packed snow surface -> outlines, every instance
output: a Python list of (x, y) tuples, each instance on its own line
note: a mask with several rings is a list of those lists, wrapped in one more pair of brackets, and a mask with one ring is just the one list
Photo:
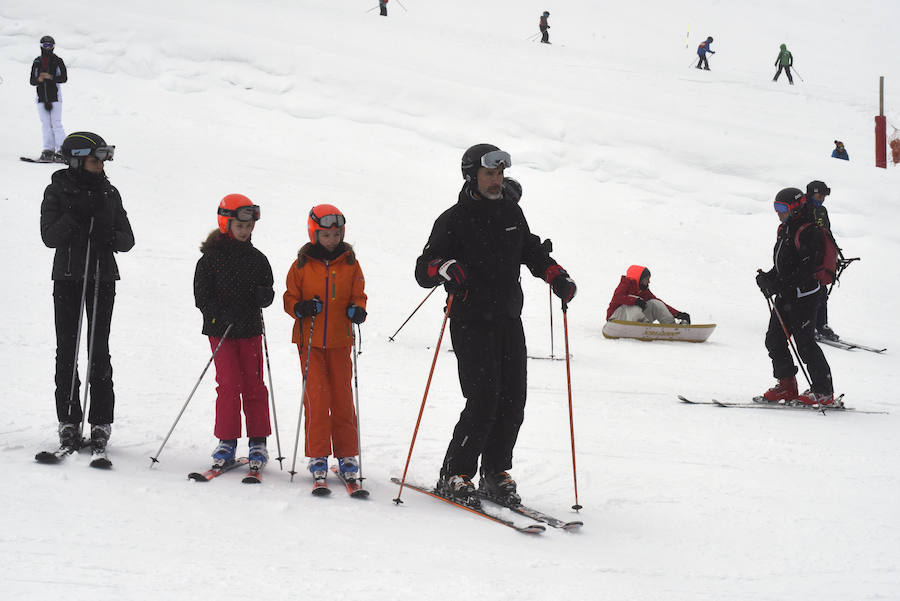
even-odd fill
[[(887, 121), (900, 126), (900, 5), (895, 0), (738, 2), (463, 0), (390, 2), (386, 20), (364, 0), (81, 2), (5, 0), (0, 7), (0, 112), (3, 116), (3, 186), (0, 455), (8, 472), (0, 491), (0, 597), (7, 599), (286, 599), (851, 600), (900, 599), (899, 324), (893, 315), (898, 283), (900, 170), (873, 168), (878, 75), (885, 75)], [(527, 503), (566, 519), (583, 519), (583, 531), (524, 536), (405, 489), (400, 507), (390, 477), (402, 474), (441, 325), (442, 293), (434, 294), (394, 340), (387, 340), (427, 293), (412, 279), (413, 266), (436, 217), (457, 199), (460, 154), (477, 142), (491, 142), (511, 152), (528, 222), (579, 285), (568, 318), (580, 514), (576, 516), (565, 362), (529, 361), (529, 401), (512, 472)], [(27, 72), (42, 35), (52, 34), (69, 69), (62, 119), (67, 131), (94, 130), (118, 148), (107, 174), (122, 193), (138, 245), (118, 258), (120, 272), (111, 343), (118, 403), (111, 444), (112, 471), (89, 470), (86, 454), (52, 467), (34, 463), (34, 452), (55, 446), (51, 258), (38, 233), (39, 202), (55, 166), (21, 163), (16, 157), (40, 153), (40, 129)], [(206, 485), (189, 482), (186, 473), (207, 467), (213, 447), (214, 378), (207, 374), (152, 470), (149, 465), (210, 355), (190, 284), (201, 241), (214, 226), (218, 199), (232, 191), (248, 195), (263, 208), (252, 242), (267, 255), (276, 274), (276, 303), (265, 312), (284, 471), (273, 459), (260, 486), (242, 485), (237, 471)], [(302, 381), (289, 318), (281, 309), (284, 275), (305, 239), (308, 208), (324, 201), (341, 207), (366, 277), (369, 302), (358, 367), (364, 476), (372, 497), (363, 503), (337, 490), (328, 498), (313, 497), (302, 456), (293, 483), (289, 477)], [(755, 269), (770, 267), (776, 224), (771, 202), (778, 189), (826, 180), (833, 228), (847, 255), (863, 257), (847, 270), (829, 305), (831, 326), (846, 339), (889, 348), (885, 355), (825, 348), (837, 390), (851, 407), (889, 414), (733, 410), (679, 404), (675, 395), (745, 401), (774, 382), (763, 339), (769, 312), (754, 282)], [(651, 268), (653, 292), (700, 323), (719, 324), (707, 343), (612, 341), (600, 336), (611, 292), (630, 263)], [(407, 477), (432, 485), (462, 402), (452, 354), (441, 351)], [(564, 320), (546, 285), (522, 270), (529, 354), (564, 357)], [(796, 85), (770, 81), (781, 42), (795, 54)], [(531, 42), (541, 11), (551, 11), (551, 46)], [(710, 72), (694, 70), (696, 46), (712, 34)], [(851, 161), (830, 159), (834, 139), (845, 141)]]

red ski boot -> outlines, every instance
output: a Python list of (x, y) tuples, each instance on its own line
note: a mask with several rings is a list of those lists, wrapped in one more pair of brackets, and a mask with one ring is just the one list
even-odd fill
[(766, 391), (762, 396), (754, 398), (754, 401), (764, 403), (776, 403), (782, 400), (789, 402), (796, 400), (798, 397), (798, 391), (796, 378), (792, 376), (787, 378), (780, 378), (775, 386)]
[(819, 393), (811, 391), (807, 391), (799, 396), (797, 400), (803, 405), (808, 406), (831, 407), (836, 406), (834, 395), (827, 393)]

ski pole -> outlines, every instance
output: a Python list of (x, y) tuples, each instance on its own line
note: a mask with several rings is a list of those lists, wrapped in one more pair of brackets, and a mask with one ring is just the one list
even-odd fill
[(373, 7), (366, 11), (366, 13), (372, 12), (374, 10), (379, 8), (380, 6), (381, 5), (377, 5)]
[(405, 12), (409, 12), (408, 11), (405, 6), (404, 6), (400, 0), (397, 0), (397, 2)]
[(303, 413), (303, 409), (305, 402), (307, 386), (307, 381), (311, 352), (311, 344), (315, 320), (315, 314), (311, 318), (307, 350), (307, 357), (304, 368), (303, 375), (303, 381), (301, 395), (301, 401), (298, 418), (291, 470), (289, 472), (291, 476), (292, 483), (295, 474), (296, 460), (298, 449), (299, 439)]
[(394, 341), (394, 338), (406, 324), (415, 314), (428, 299), (431, 295), (439, 286), (435, 286), (426, 296), (413, 311), (401, 325), (394, 333), (393, 335), (389, 337), (389, 341)]
[(82, 416), (80, 427), (80, 434), (83, 438), (84, 426), (87, 417), (89, 404), (88, 399), (88, 389), (93, 365), (93, 354), (97, 321), (97, 316), (99, 300), (100, 274), (100, 259), (99, 252), (97, 252), (94, 288), (94, 296), (90, 329), (88, 336), (88, 353), (84, 387), (84, 392)]
[(454, 298), (454, 293), (450, 293), (448, 297), (445, 313), (441, 328), (440, 333), (435, 349), (435, 353), (427, 381), (422, 401), (415, 426), (405, 466), (403, 472), (397, 497), (393, 501), (397, 504), (402, 503), (401, 496), (405, 481), (406, 476), (418, 430), (420, 424), (436, 363), (439, 354), (442, 339)]
[(796, 67), (791, 66), (793, 69), (795, 74), (800, 78), (801, 82), (805, 82), (804, 78), (802, 76), (796, 68)]
[[(91, 250), (90, 233), (92, 231), (94, 223), (94, 218), (92, 215), (89, 227), (89, 236), (87, 241), (85, 259), (85, 269), (83, 279), (83, 283), (76, 334), (69, 399), (67, 411), (67, 416), (71, 418), (76, 404), (81, 405), (75, 401), (76, 382), (78, 375), (78, 362), (79, 350), (85, 310), (88, 278), (90, 263), (89, 259)], [(79, 439), (81, 439), (81, 433), (79, 432)]]
[(578, 501), (577, 477), (575, 447), (573, 411), (570, 360), (569, 343), (567, 321), (567, 304), (564, 300), (562, 305), (566, 359), (566, 367), (570, 431), (572, 458), (575, 504), (571, 507), (578, 512), (582, 507)]
[(266, 330), (262, 308), (260, 308), (260, 314), (262, 334), (263, 345), (265, 356), (269, 382), (269, 393), (271, 401), (277, 449), (278, 453), (279, 469), (283, 469), (282, 463), (285, 458), (282, 454), (281, 448), (274, 391), (271, 368), (267, 343), (267, 339)]
[(765, 296), (770, 309), (770, 313), (774, 312), (782, 328), (784, 334), (797, 360), (797, 362), (810, 388), (812, 387), (811, 381), (807, 373), (798, 351), (793, 341), (780, 312), (774, 302), (767, 296)]
[[(361, 442), (360, 422), (359, 403), (358, 372), (358, 363), (357, 340), (356, 332), (354, 330), (353, 335), (353, 364), (354, 386), (357, 428), (358, 459), (359, 467), (359, 476), (358, 478), (360, 482), (364, 480), (363, 475), (362, 453)], [(357, 330), (360, 328), (357, 323)]]
[(550, 347), (551, 351), (550, 356), (551, 359), (555, 359), (554, 346), (554, 337), (553, 314), (553, 299), (552, 286), (548, 286), (549, 300), (549, 304), (550, 312), (549, 310), (550, 332)]
[(168, 432), (155, 456), (151, 456), (151, 463), (150, 467), (152, 468), (154, 463), (158, 463), (158, 458), (180, 419), (186, 408), (208, 369), (213, 362), (222, 345), (225, 341), (234, 324), (229, 324), (207, 363), (177, 416), (172, 426)]
[(541, 34), (542, 33), (538, 32), (525, 39), (528, 41), (533, 41), (537, 39), (537, 37), (541, 35)]

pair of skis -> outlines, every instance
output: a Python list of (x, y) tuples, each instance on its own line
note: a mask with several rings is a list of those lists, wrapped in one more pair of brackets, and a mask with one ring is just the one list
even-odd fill
[(812, 405), (810, 406), (763, 402), (724, 402), (716, 399), (706, 400), (697, 400), (689, 399), (679, 394), (677, 397), (682, 403), (693, 405), (709, 405), (726, 408), (746, 408), (755, 409), (788, 410), (808, 412), (816, 412), (824, 414), (835, 412), (851, 412), (865, 414), (887, 414), (887, 411), (875, 411), (859, 410), (855, 408), (844, 406), (842, 401), (843, 395), (841, 395), (835, 399), (836, 404), (832, 406), (826, 405)]
[[(330, 469), (344, 485), (347, 492), (352, 498), (363, 499), (368, 498), (370, 492), (363, 488), (357, 479), (350, 480), (344, 477), (337, 465), (333, 465)], [(311, 491), (314, 496), (327, 496), (331, 494), (331, 490), (328, 486), (325, 477), (314, 478), (313, 490)]]
[[(47, 464), (56, 464), (60, 463), (78, 450), (75, 446), (62, 446), (55, 451), (41, 451), (35, 455), (35, 459), (38, 463)], [(105, 450), (101, 451), (92, 450), (92, 458), (88, 466), (99, 469), (111, 469), (112, 463), (109, 459)], [(85, 447), (90, 446), (88, 443)]]
[[(479, 507), (473, 507), (459, 502), (439, 493), (436, 489), (419, 485), (405, 481), (403, 486), (442, 501), (446, 503), (525, 534), (540, 534), (546, 530), (546, 525), (568, 531), (574, 531), (583, 526), (583, 521), (564, 521), (537, 510), (521, 504), (515, 505), (507, 505), (493, 499), (482, 497), (483, 501), (487, 501), (501, 507), (506, 508), (515, 513), (539, 522), (525, 526), (520, 526), (511, 520), (502, 517), (486, 510), (483, 504)], [(399, 478), (392, 477), (391, 481), (397, 485), (401, 482)]]

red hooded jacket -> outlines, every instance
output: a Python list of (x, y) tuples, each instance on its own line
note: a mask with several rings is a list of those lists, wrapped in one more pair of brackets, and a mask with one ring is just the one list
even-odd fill
[[(653, 299), (660, 300), (648, 289), (641, 289), (639, 285), (640, 278), (646, 268), (638, 265), (632, 265), (622, 277), (612, 297), (607, 313), (607, 320), (609, 320), (617, 308), (622, 305), (634, 306), (636, 298), (641, 298), (647, 301)], [(681, 312), (662, 301), (673, 316)]]

